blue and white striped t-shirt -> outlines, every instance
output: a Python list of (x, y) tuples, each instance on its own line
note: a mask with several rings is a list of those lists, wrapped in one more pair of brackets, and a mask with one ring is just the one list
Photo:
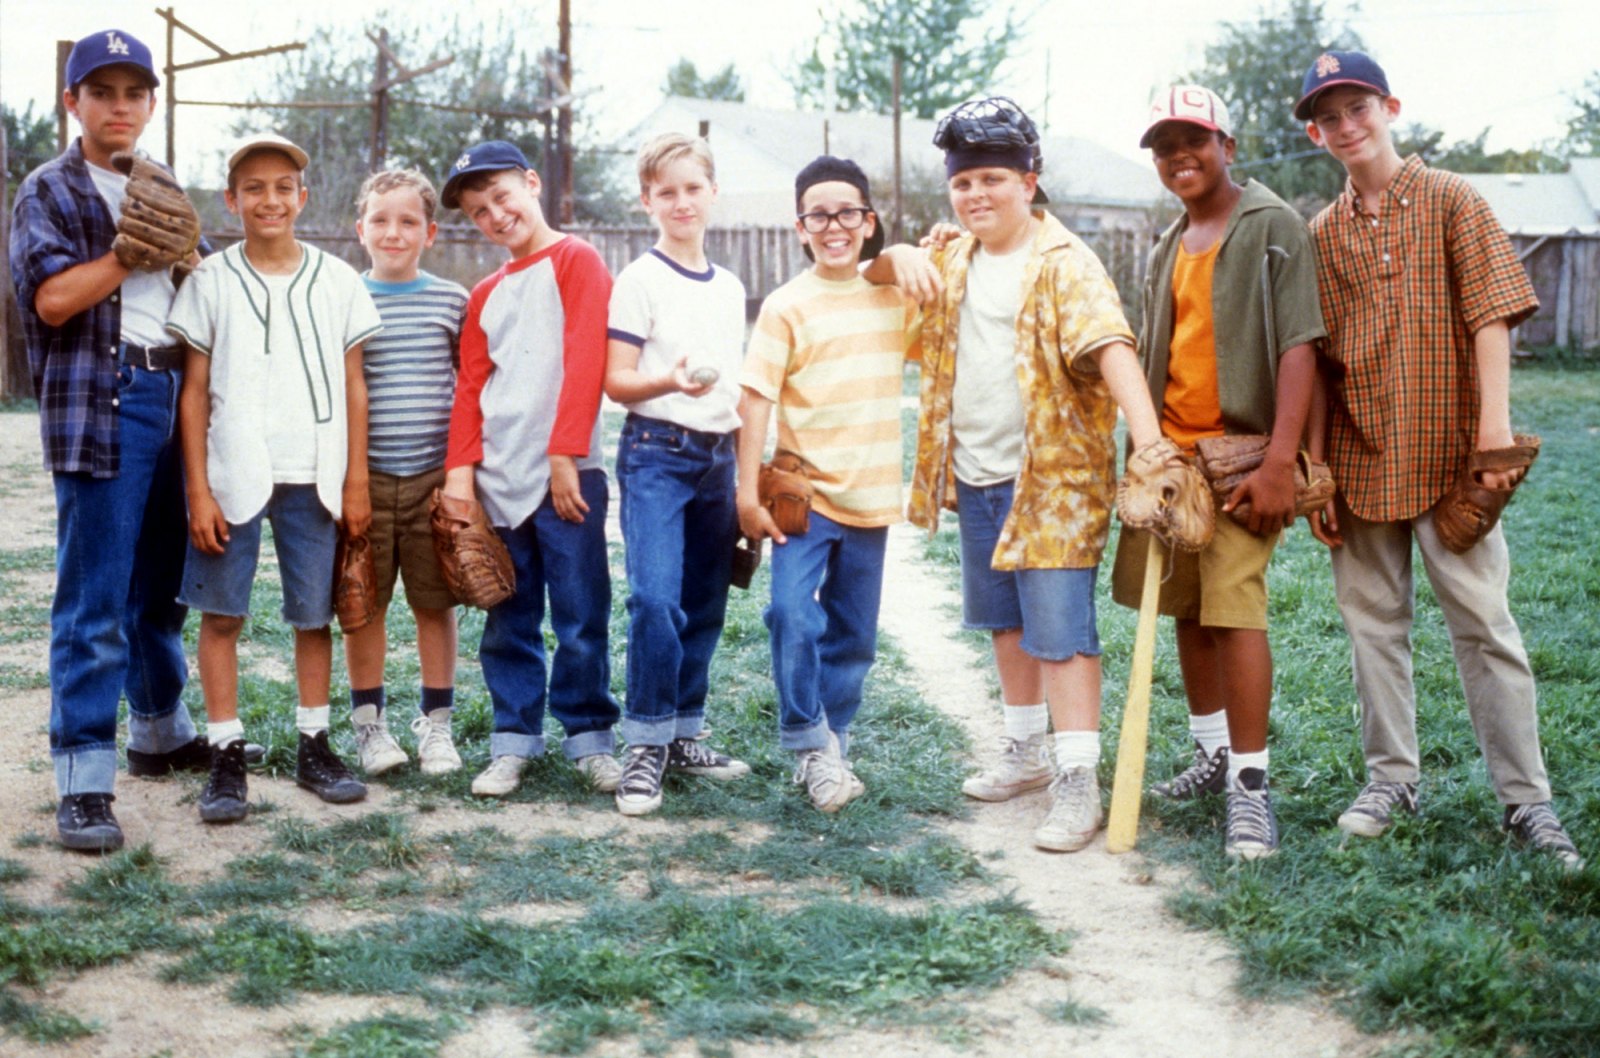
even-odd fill
[(396, 284), (362, 276), (382, 319), (383, 331), (368, 341), (364, 351), (364, 372), (369, 398), (368, 458), (371, 470), (404, 477), (441, 467), (445, 461), (454, 391), (454, 362), (468, 295), (460, 285), (423, 272), (413, 281)]

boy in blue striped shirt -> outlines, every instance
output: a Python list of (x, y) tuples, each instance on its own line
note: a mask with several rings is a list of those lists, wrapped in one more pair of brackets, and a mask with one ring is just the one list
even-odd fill
[(455, 600), (444, 583), (433, 549), (429, 521), (429, 496), (442, 484), (455, 377), (454, 366), (467, 293), (461, 286), (419, 270), (420, 256), (435, 238), (436, 191), (425, 175), (410, 169), (374, 173), (358, 194), (356, 231), (373, 264), (362, 277), (383, 321), (383, 332), (366, 344), (363, 370), (369, 393), (369, 466), (373, 517), (370, 538), (378, 582), (379, 615), (372, 623), (345, 636), (355, 735), (362, 768), (371, 776), (404, 764), (409, 759), (385, 725), (384, 665), (387, 645), (385, 616), (398, 574), (414, 615), (421, 674), (421, 715), (413, 720), (421, 771), (432, 776), (448, 773), (461, 767), (450, 729), (457, 641)]

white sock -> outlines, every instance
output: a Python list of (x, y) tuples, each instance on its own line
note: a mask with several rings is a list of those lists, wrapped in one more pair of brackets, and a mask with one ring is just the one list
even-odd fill
[(1008, 737), (1020, 741), (1047, 733), (1049, 720), (1047, 706), (1043, 703), (1035, 705), (1004, 705), (1004, 730)]
[(1244, 769), (1251, 768), (1259, 769), (1265, 774), (1268, 768), (1269, 751), (1264, 749), (1258, 752), (1244, 753), (1231, 753), (1229, 758), (1228, 773), (1228, 782), (1230, 786), (1237, 785), (1239, 776)]
[(1058, 731), (1054, 737), (1055, 758), (1058, 770), (1078, 767), (1096, 767), (1100, 760), (1100, 735), (1097, 731)]
[(1230, 739), (1225, 708), (1212, 713), (1201, 715), (1191, 714), (1189, 718), (1190, 733), (1208, 757), (1214, 756), (1219, 748), (1230, 746)]
[(208, 722), (207, 727), (208, 740), (213, 747), (224, 747), (233, 742), (244, 740), (244, 728), (241, 720), (237, 718), (226, 721)]
[(297, 728), (300, 732), (308, 737), (314, 737), (328, 728), (330, 719), (330, 707), (326, 705), (314, 707), (297, 706), (296, 715)]
[[(357, 724), (377, 725), (380, 721), (380, 714), (376, 705), (369, 704), (357, 706), (352, 709), (352, 723)], [(326, 722), (322, 725), (326, 728)]]

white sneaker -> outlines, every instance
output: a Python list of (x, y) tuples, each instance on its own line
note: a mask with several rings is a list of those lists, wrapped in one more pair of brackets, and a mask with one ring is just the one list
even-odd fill
[(408, 763), (409, 757), (389, 732), (381, 717), (375, 722), (370, 723), (354, 722), (353, 727), (359, 762), (364, 772), (369, 775), (378, 775)]
[(614, 793), (621, 782), (623, 769), (616, 757), (609, 753), (597, 753), (575, 759), (574, 765), (580, 773), (584, 775), (593, 790), (604, 793)]
[(457, 771), (463, 764), (453, 743), (450, 710), (441, 709), (432, 714), (419, 715), (411, 722), (411, 728), (418, 741), (418, 760), (422, 773), (428, 775), (442, 775)]
[(865, 788), (842, 758), (836, 736), (830, 730), (827, 745), (819, 749), (802, 750), (797, 753), (797, 766), (792, 780), (797, 784), (803, 785), (814, 807), (826, 813), (836, 812), (850, 801), (864, 793)]
[(964, 794), (975, 799), (991, 802), (1001, 802), (1049, 785), (1055, 775), (1044, 732), (1020, 740), (1004, 734), (1000, 738), (1000, 757), (991, 768), (966, 780), (962, 787)]
[(1084, 766), (1064, 769), (1051, 784), (1053, 803), (1045, 822), (1035, 831), (1034, 844), (1041, 849), (1069, 852), (1080, 850), (1090, 843), (1104, 820), (1096, 768)]
[(504, 796), (514, 791), (520, 783), (521, 775), (528, 761), (525, 757), (508, 754), (493, 757), (489, 765), (471, 783), (471, 794), (484, 797), (497, 797)]

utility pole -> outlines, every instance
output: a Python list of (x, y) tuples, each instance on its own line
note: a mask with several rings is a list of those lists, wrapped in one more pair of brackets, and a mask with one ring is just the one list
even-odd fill
[(558, 111), (557, 128), (559, 163), (559, 216), (561, 225), (570, 225), (574, 220), (571, 95), (572, 68), (570, 0), (560, 0), (558, 42), (561, 84), (560, 91), (565, 100)]
[(893, 216), (889, 234), (891, 243), (902, 243), (902, 172), (901, 129), (902, 58), (897, 48), (893, 57), (892, 77), (893, 151), (893, 181), (894, 185)]
[[(368, 32), (367, 36), (378, 49), (374, 78), (371, 90), (372, 102), (372, 125), (369, 166), (372, 172), (380, 171), (386, 165), (389, 110), (389, 89), (407, 83), (420, 76), (453, 63), (454, 55), (437, 60), (414, 70), (408, 68), (389, 46), (389, 36), (386, 28), (380, 28), (377, 33)], [(391, 77), (388, 69), (392, 65), (398, 73)]]
[(66, 65), (75, 41), (58, 41), (56, 51), (56, 79), (55, 108), (57, 120), (57, 154), (65, 150), (68, 138), (68, 115), (63, 99), (68, 86), (66, 84)]

